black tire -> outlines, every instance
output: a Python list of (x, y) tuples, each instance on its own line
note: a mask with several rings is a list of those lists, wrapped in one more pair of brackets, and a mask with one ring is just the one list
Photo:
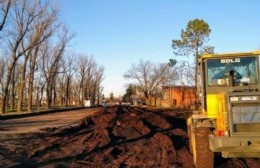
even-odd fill
[(214, 166), (214, 153), (210, 150), (209, 145), (209, 140), (208, 136), (210, 133), (210, 128), (206, 127), (199, 127), (194, 129), (195, 139), (195, 151), (193, 151), (194, 159), (195, 164), (196, 168), (213, 168)]

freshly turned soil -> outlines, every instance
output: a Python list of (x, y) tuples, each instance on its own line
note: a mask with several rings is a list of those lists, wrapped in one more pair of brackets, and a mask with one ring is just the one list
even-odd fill
[[(98, 168), (107, 167), (152, 167), (174, 167), (194, 168), (192, 153), (189, 152), (189, 138), (187, 132), (186, 120), (191, 112), (178, 110), (162, 110), (145, 108), (118, 106), (101, 109), (94, 114), (86, 117), (76, 124), (64, 127), (47, 127), (37, 132), (18, 134), (0, 134), (0, 159), (1, 167), (94, 167)], [(260, 159), (224, 159), (217, 155), (214, 167), (225, 167), (229, 168), (234, 167), (260, 167)], [(4, 127), (0, 127), (2, 132), (6, 131)]]

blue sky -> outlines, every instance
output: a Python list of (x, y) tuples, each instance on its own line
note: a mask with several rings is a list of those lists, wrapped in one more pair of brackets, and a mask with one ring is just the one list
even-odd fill
[(174, 56), (172, 51), (171, 44), (171, 39), (179, 39), (181, 30), (185, 28), (188, 21), (197, 18), (205, 20), (210, 26), (212, 30), (209, 43), (215, 47), (215, 52), (221, 53), (222, 52), (248, 51), (260, 49), (260, 9), (259, 11), (260, 1), (254, 0), (219, 0), (217, 1), (203, 0), (198, 1), (190, 0), (96, 0), (55, 0), (55, 2), (60, 8), (60, 18), (67, 24), (69, 28), (78, 34), (74, 39), (72, 49), (78, 53), (84, 53), (94, 56), (98, 64), (104, 66), (105, 70), (105, 78), (102, 84), (104, 88), (105, 95), (108, 96), (112, 91), (115, 95), (124, 94), (126, 88), (126, 84), (132, 82), (124, 79), (123, 74), (130, 68), (132, 63), (137, 63), (141, 60), (149, 60), (156, 63), (166, 62)]

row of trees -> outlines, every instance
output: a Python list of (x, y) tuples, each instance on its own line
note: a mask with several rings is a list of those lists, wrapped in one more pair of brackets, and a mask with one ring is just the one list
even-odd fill
[[(197, 90), (199, 81), (199, 69), (198, 64), (202, 54), (209, 53), (214, 53), (214, 47), (205, 45), (208, 41), (211, 30), (207, 22), (201, 19), (195, 19), (188, 22), (186, 29), (181, 29), (181, 39), (172, 39), (172, 46), (174, 53), (175, 59), (170, 59), (169, 63), (159, 64), (155, 64), (148, 61), (141, 61), (137, 64), (132, 64), (129, 70), (125, 73), (124, 77), (127, 79), (132, 79), (136, 81), (135, 85), (136, 85), (139, 91), (143, 94), (147, 102), (150, 96), (161, 97), (162, 95), (162, 87), (165, 86), (178, 85), (185, 86), (183, 85), (194, 86)], [(129, 87), (126, 92), (125, 99), (127, 99), (132, 92), (128, 90), (132, 87)], [(177, 61), (177, 56), (183, 56), (186, 58), (179, 61)], [(190, 59), (191, 56), (194, 59)]]
[(64, 105), (69, 105), (76, 102), (80, 105), (83, 105), (83, 101), (86, 97), (94, 101), (99, 94), (101, 89), (100, 84), (103, 78), (103, 68), (98, 66), (93, 58), (82, 54), (71, 53), (67, 50), (68, 46), (75, 35), (62, 23), (58, 16), (59, 12), (49, 1), (33, 0), (2, 0), (0, 3), (1, 16), (0, 31), (0, 78), (1, 100), (1, 113), (5, 113), (6, 109), (9, 108), (18, 112), (22, 111), (23, 105), (27, 104), (27, 111), (32, 111), (33, 105), (40, 106), (42, 102), (45, 102), (48, 108), (57, 104)]

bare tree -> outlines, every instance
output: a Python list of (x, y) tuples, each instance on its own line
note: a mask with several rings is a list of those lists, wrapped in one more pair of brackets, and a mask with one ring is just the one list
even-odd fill
[(171, 84), (172, 82), (176, 80), (176, 75), (177, 77), (176, 71), (175, 69), (167, 64), (160, 64), (156, 65), (148, 61), (145, 62), (141, 60), (138, 64), (132, 64), (131, 68), (123, 75), (127, 79), (132, 79), (136, 81), (137, 81), (137, 85), (140, 90), (143, 94), (146, 100), (147, 105), (151, 95), (159, 95), (160, 97), (161, 90), (163, 86)]
[(88, 90), (90, 87), (90, 82), (92, 78), (93, 68), (94, 70), (95, 65), (95, 61), (93, 57), (94, 56), (90, 56), (90, 57), (85, 54), (80, 54), (78, 57), (78, 74), (77, 72), (79, 79), (79, 101), (81, 106), (83, 106), (84, 100), (86, 98), (89, 96), (88, 91)]
[(39, 50), (40, 46), (37, 46), (30, 52), (29, 57), (29, 67), (28, 84), (28, 92), (27, 107), (27, 111), (32, 111), (33, 92), (34, 90), (33, 85), (34, 87), (34, 82), (35, 72), (38, 68), (37, 66), (36, 68), (37, 58), (39, 54)]
[[(35, 13), (36, 16), (37, 14), (37, 19), (35, 19), (33, 23), (32, 28), (26, 37), (22, 39), (21, 45), (22, 47), (24, 61), (21, 73), (21, 77), (20, 81), (21, 81), (18, 98), (17, 112), (21, 112), (22, 108), (23, 97), (26, 80), (26, 73), (28, 62), (30, 55), (32, 58), (32, 54), (34, 54), (34, 57), (37, 57), (39, 45), (47, 39), (52, 35), (54, 30), (52, 26), (56, 19), (57, 13), (57, 11), (52, 9), (48, 10), (50, 5), (47, 3), (43, 5), (45, 6), (41, 6), (40, 2), (36, 2), (30, 11), (31, 13)], [(32, 76), (34, 72), (35, 60), (36, 59), (32, 59), (29, 61), (32, 61), (30, 65), (31, 66), (30, 71), (30, 87), (29, 94), (31, 94), (32, 94), (32, 84), (33, 80)], [(28, 102), (28, 111), (31, 111), (31, 95), (30, 96), (30, 98)], [(28, 48), (31, 44), (35, 44), (34, 46), (28, 49)], [(50, 11), (49, 13), (46, 11)]]
[(47, 104), (47, 108), (50, 108), (52, 103), (55, 98), (55, 89), (57, 74), (59, 73), (60, 63), (61, 59), (64, 54), (66, 46), (67, 46), (70, 41), (74, 36), (75, 35), (71, 33), (64, 27), (62, 27), (61, 32), (62, 33), (58, 35), (59, 40), (55, 47), (51, 47), (50, 43), (46, 43), (45, 46), (42, 51), (42, 66), (41, 66), (46, 83), (46, 88)]
[(94, 86), (93, 82), (95, 72), (96, 74), (97, 65), (94, 59), (91, 59), (88, 64), (87, 72), (84, 82), (84, 99), (86, 99), (90, 100), (93, 96), (92, 97), (93, 93), (93, 84)]
[(71, 94), (70, 96), (71, 91), (71, 87), (70, 89), (72, 82), (73, 76), (76, 71), (76, 67), (74, 59), (75, 55), (74, 53), (67, 55), (67, 57), (64, 57), (63, 61), (62, 59), (62, 71), (65, 76), (65, 105), (67, 106), (71, 104), (70, 102)]
[(174, 85), (176, 82), (178, 78), (177, 69), (176, 71), (175, 63), (174, 65), (170, 65), (166, 63), (161, 63), (157, 65), (156, 66), (154, 73), (154, 78), (155, 84), (154, 82), (154, 87), (151, 92), (154, 98), (155, 104), (155, 106), (157, 102), (157, 98), (161, 98), (162, 96), (162, 91), (163, 87), (168, 86)]
[(88, 56), (84, 55), (81, 54), (78, 58), (78, 68), (79, 84), (80, 82), (79, 87), (79, 101), (81, 106), (83, 106), (84, 100), (84, 91), (85, 93), (84, 87), (85, 79), (87, 74), (87, 70), (89, 62), (89, 60)]
[(94, 104), (99, 103), (100, 95), (101, 97), (102, 89), (101, 82), (103, 81), (104, 77), (104, 69), (102, 66), (98, 66), (93, 56), (89, 56), (85, 54), (79, 54), (77, 58), (78, 59), (77, 64), (78, 66), (76, 75), (78, 83), (78, 99), (79, 105), (83, 106), (84, 104), (84, 100), (86, 99), (90, 100), (92, 104)]
[(130, 69), (124, 74), (124, 77), (127, 79), (131, 79), (136, 80), (141, 91), (144, 95), (146, 100), (146, 103), (148, 103), (148, 101), (153, 89), (154, 89), (156, 80), (157, 80), (156, 74), (154, 74), (155, 66), (154, 64), (148, 61), (144, 62), (142, 59), (136, 66), (136, 64), (132, 64)]
[[(92, 81), (92, 90), (91, 101), (95, 104), (99, 104), (100, 95), (99, 90), (100, 92), (101, 82), (103, 81), (104, 77), (104, 69), (101, 65), (101, 67), (97, 68), (93, 75), (94, 75)], [(97, 102), (96, 100), (97, 98)]]

